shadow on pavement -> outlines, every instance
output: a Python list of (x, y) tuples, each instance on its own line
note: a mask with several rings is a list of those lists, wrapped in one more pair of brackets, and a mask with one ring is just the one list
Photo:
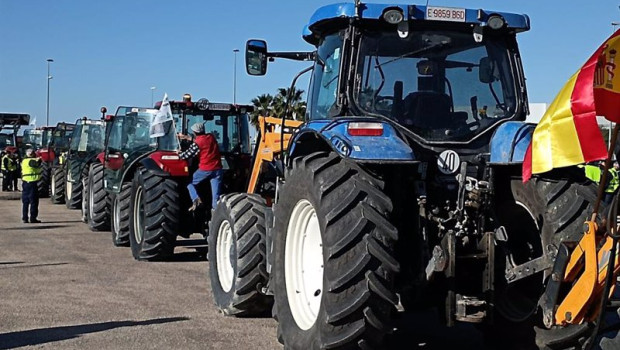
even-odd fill
[(34, 329), (0, 334), (0, 349), (9, 349), (18, 347), (39, 345), (59, 341), (75, 338), (86, 334), (106, 331), (117, 328), (127, 327), (144, 326), (190, 320), (188, 317), (173, 317), (171, 318), (162, 318), (140, 321), (115, 321), (90, 324)]
[(174, 262), (193, 262), (206, 261), (205, 254), (206, 253), (196, 252), (182, 252), (178, 253), (175, 253), (174, 255), (167, 259), (161, 262), (169, 262), (167, 263)]
[(58, 228), (69, 227), (69, 225), (57, 225), (37, 224), (30, 224), (32, 223), (27, 224), (23, 223), (24, 226), (18, 227), (11, 227), (3, 229), (5, 230), (23, 230), (27, 227), (29, 229), (39, 230), (54, 229)]
[(7, 262), (0, 262), (0, 265), (9, 265), (22, 264), (25, 262), (17, 261), (9, 261)]
[[(66, 265), (70, 263), (64, 262), (60, 262), (58, 263), (51, 263), (31, 264), (27, 265), (13, 266), (3, 267), (3, 269), (16, 268), (23, 268), (42, 267), (53, 266)], [(12, 263), (15, 264), (25, 264), (23, 263)], [(0, 263), (1, 266), (3, 264), (1, 263)]]

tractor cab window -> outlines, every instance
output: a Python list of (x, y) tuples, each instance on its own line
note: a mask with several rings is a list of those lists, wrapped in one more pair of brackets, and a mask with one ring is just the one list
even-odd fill
[(395, 32), (365, 32), (361, 42), (355, 91), (355, 102), (366, 114), (378, 114), (393, 119), (428, 141), (466, 141), (504, 119), (514, 117), (516, 110), (515, 83), (513, 78), (505, 39), (485, 35), (483, 42), (476, 42), (471, 33), (443, 31), (422, 31), (410, 33), (404, 40)]
[(158, 110), (139, 108), (121, 107), (117, 112), (111, 127), (108, 146), (109, 149), (130, 154), (134, 153), (139, 154), (157, 149), (167, 151), (172, 151), (178, 149), (178, 140), (173, 126), (173, 121), (167, 121), (160, 125), (161, 136), (153, 137), (152, 123)]
[(104, 140), (105, 126), (101, 123), (87, 123), (81, 127), (81, 137), (79, 138), (78, 151), (85, 152), (92, 152), (102, 150), (104, 147)]
[(190, 114), (186, 115), (188, 127), (196, 123), (203, 123), (205, 127), (205, 132), (213, 134), (217, 140), (221, 153), (239, 152), (244, 153), (250, 153), (250, 146), (248, 136), (248, 118), (247, 114), (236, 114), (211, 112), (205, 115), (200, 114), (192, 115)]
[(79, 144), (81, 139), (82, 128), (82, 124), (78, 123), (74, 129), (72, 135), (69, 148), (72, 151), (78, 151)]
[(307, 114), (310, 119), (323, 119), (331, 117), (336, 113), (336, 106), (340, 69), (340, 64), (342, 56), (343, 32), (339, 32), (334, 34), (326, 36), (320, 45), (317, 52), (317, 59), (315, 65), (310, 88), (311, 92), (311, 97), (308, 102)]
[(66, 149), (69, 145), (69, 137), (70, 131), (69, 131), (58, 129), (53, 132), (53, 138), (52, 142), (54, 143), (54, 146), (60, 149)]

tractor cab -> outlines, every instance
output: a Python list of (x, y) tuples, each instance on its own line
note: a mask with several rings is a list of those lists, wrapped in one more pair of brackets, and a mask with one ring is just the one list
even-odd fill
[(119, 107), (107, 131), (107, 137), (105, 158), (105, 185), (108, 190), (115, 192), (120, 191), (120, 186), (126, 171), (139, 160), (155, 152), (175, 152), (179, 147), (178, 139), (171, 120), (158, 125), (162, 128), (152, 127), (154, 118), (157, 114), (158, 109), (135, 107)]
[(18, 138), (17, 133), (21, 126), (29, 125), (30, 117), (28, 114), (0, 113), (0, 151), (10, 151), (14, 152), (18, 150)]
[[(248, 73), (252, 75), (264, 75), (268, 60), (275, 58), (289, 58), (314, 61), (306, 117), (309, 128), (315, 131), (332, 131), (343, 135), (338, 142), (344, 144), (344, 155), (354, 158), (379, 160), (383, 157), (410, 161), (425, 158), (423, 149), (431, 148), (439, 152), (448, 148), (462, 148), (488, 151), (489, 140), (499, 125), (510, 120), (525, 120), (527, 105), (523, 72), (515, 34), (529, 30), (529, 18), (523, 15), (482, 10), (411, 5), (349, 4), (327, 5), (316, 11), (304, 31), (304, 39), (316, 47), (316, 51), (305, 53), (287, 53), (269, 52), (263, 40), (248, 40), (246, 60)], [(377, 148), (390, 148), (392, 153), (374, 152), (357, 137), (365, 134), (389, 137), (398, 134), (405, 144), (387, 142)]]
[[(236, 105), (225, 103), (213, 103), (201, 98), (198, 102), (192, 102), (190, 94), (186, 94), (183, 101), (169, 101), (174, 120), (175, 128), (178, 133), (189, 135), (191, 126), (197, 123), (204, 123), (205, 133), (211, 133), (217, 140), (222, 158), (222, 165), (226, 171), (223, 183), (224, 193), (232, 191), (239, 191), (245, 188), (248, 179), (252, 152), (249, 137), (249, 122), (248, 113), (252, 111), (252, 106)], [(197, 169), (198, 165), (196, 158), (189, 165), (190, 173)], [(190, 143), (186, 141), (181, 141), (181, 149), (186, 150)], [(156, 107), (160, 106), (162, 102), (157, 102)]]
[(22, 146), (24, 150), (28, 148), (33, 148), (36, 152), (43, 148), (48, 148), (51, 139), (54, 127), (40, 127), (38, 128), (25, 130), (23, 137), (23, 142)]
[(59, 122), (54, 129), (51, 136), (50, 145), (50, 149), (57, 155), (68, 151), (73, 131), (76, 125), (63, 122)]

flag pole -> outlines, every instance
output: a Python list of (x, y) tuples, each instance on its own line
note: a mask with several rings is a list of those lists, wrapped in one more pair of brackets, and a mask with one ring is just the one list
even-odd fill
[(599, 183), (596, 202), (595, 202), (591, 219), (594, 223), (602, 200), (608, 175), (608, 171), (611, 166), (611, 161), (613, 154), (617, 141), (618, 134), (620, 129), (620, 124), (616, 123), (613, 130), (610, 141), (609, 146), (607, 157), (605, 161), (604, 169)]

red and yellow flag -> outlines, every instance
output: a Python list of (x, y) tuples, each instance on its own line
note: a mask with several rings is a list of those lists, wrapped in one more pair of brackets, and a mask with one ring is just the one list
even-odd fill
[(620, 29), (602, 44), (579, 71), (572, 76), (556, 97), (534, 131), (531, 143), (526, 153), (522, 169), (524, 182), (529, 180), (532, 175), (549, 171), (555, 168), (565, 167), (592, 161), (605, 159), (607, 155), (606, 146), (596, 120), (596, 116), (603, 116), (614, 122), (620, 122), (620, 69), (616, 75), (616, 60), (620, 60)]

